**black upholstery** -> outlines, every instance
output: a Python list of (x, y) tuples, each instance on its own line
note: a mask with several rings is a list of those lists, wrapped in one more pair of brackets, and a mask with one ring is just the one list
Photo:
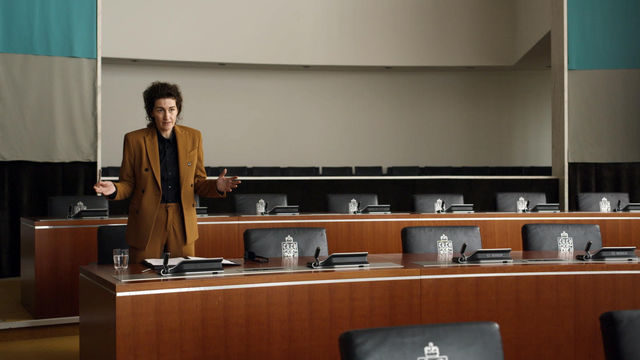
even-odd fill
[(388, 167), (387, 170), (387, 175), (394, 176), (417, 176), (421, 175), (421, 168), (418, 166), (394, 166), (392, 167)]
[(252, 167), (251, 170), (251, 176), (282, 176), (282, 168), (278, 167)]
[(496, 193), (496, 208), (498, 212), (516, 212), (516, 206), (517, 200), (521, 197), (529, 201), (529, 209), (531, 209), (538, 204), (542, 204), (546, 203), (546, 196), (544, 193), (524, 192), (506, 192), (502, 193)]
[(205, 170), (208, 176), (212, 176), (216, 177), (220, 175), (220, 172), (226, 168), (227, 172), (226, 176), (248, 176), (248, 168), (245, 166), (221, 166), (219, 167), (205, 167)]
[(288, 205), (287, 200), (287, 194), (238, 194), (233, 195), (234, 199), (235, 211), (237, 214), (250, 215), (256, 215), (256, 203), (262, 198), (265, 202), (267, 211), (276, 206), (283, 206)]
[(620, 209), (624, 208), (629, 202), (629, 193), (595, 192), (586, 192), (584, 193), (578, 193), (578, 210), (582, 211), (599, 212), (600, 210), (599, 204), (603, 197), (607, 199), (610, 203), (612, 211), (618, 207), (618, 202), (620, 202)]
[(320, 171), (319, 167), (287, 167), (282, 169), (282, 174), (285, 176), (319, 176), (320, 172)]
[(434, 213), (435, 209), (434, 204), (439, 198), (445, 202), (445, 207), (448, 207), (452, 204), (464, 204), (464, 198), (462, 194), (414, 194), (413, 197), (414, 211), (417, 213)]
[(102, 170), (102, 176), (105, 177), (119, 177), (120, 167), (118, 166), (111, 166), (107, 167), (103, 167)]
[(333, 213), (349, 213), (349, 203), (352, 199), (356, 199), (359, 204), (359, 209), (361, 209), (368, 205), (377, 205), (378, 203), (377, 194), (328, 194), (327, 197), (328, 208), (328, 212)]
[(620, 310), (618, 311), (612, 311), (603, 313), (600, 317), (600, 322), (605, 355), (606, 360), (635, 360), (639, 358), (640, 354), (640, 341), (638, 341), (638, 334), (640, 334), (640, 310)]
[(105, 225), (103, 226), (99, 226), (97, 230), (97, 247), (98, 251), (97, 256), (98, 260), (98, 264), (113, 264), (113, 249), (128, 249), (129, 247), (125, 239), (125, 236), (127, 225)]
[(327, 243), (326, 230), (323, 228), (303, 227), (305, 228), (271, 228), (249, 229), (245, 230), (244, 235), (244, 246), (245, 252), (251, 251), (256, 255), (266, 257), (282, 257), (282, 243), (289, 234), (293, 237), (293, 241), (298, 243), (298, 256), (313, 256), (317, 246), (321, 248), (320, 255), (328, 256), (328, 247)]
[(322, 167), (322, 175), (325, 176), (352, 176), (353, 174), (353, 168), (351, 167)]
[(48, 210), (47, 215), (51, 217), (57, 217), (66, 218), (69, 214), (70, 207), (75, 206), (80, 201), (89, 209), (108, 209), (108, 201), (105, 196), (87, 195), (80, 195), (78, 196), (53, 196), (48, 198)]
[[(340, 351), (342, 360), (413, 360), (426, 358), (427, 346), (432, 345), (432, 351), (437, 346), (440, 356), (446, 356), (451, 360), (499, 360), (503, 359), (502, 341), (498, 324), (493, 322), (469, 322), (467, 323), (452, 323), (417, 325), (356, 330), (348, 331), (340, 335), (339, 340)], [(433, 358), (442, 359), (434, 356)]]
[(418, 226), (414, 227), (407, 227), (403, 228), (401, 233), (403, 253), (438, 253), (437, 242), (444, 233), (452, 243), (454, 252), (459, 252), (463, 243), (467, 243), (467, 248), (466, 252), (472, 252), (483, 247), (482, 246), (480, 230), (478, 226)]
[(355, 166), (355, 175), (358, 176), (379, 176), (383, 175), (382, 167), (380, 166)]
[(568, 233), (566, 234), (573, 239), (573, 250), (584, 250), (587, 243), (592, 241), (591, 251), (602, 248), (602, 240), (599, 225), (593, 224), (527, 224), (522, 227), (523, 250), (540, 251), (558, 251), (558, 239), (563, 231)]

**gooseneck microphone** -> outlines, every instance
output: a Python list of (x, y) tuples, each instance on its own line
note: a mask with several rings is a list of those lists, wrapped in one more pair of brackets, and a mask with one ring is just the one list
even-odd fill
[(169, 269), (168, 265), (170, 256), (170, 252), (165, 252), (163, 255), (163, 265), (162, 272), (163, 274), (167, 274), (169, 273)]
[(465, 263), (467, 260), (467, 256), (465, 255), (466, 247), (467, 249), (467, 244), (466, 242), (462, 244), (460, 251), (460, 257), (459, 257), (456, 259), (458, 263)]
[(585, 247), (585, 253), (584, 258), (587, 259), (591, 259), (592, 255), (590, 252), (590, 249), (592, 245), (592, 241), (588, 241)]
[(321, 249), (318, 245), (315, 250), (314, 257), (313, 267), (318, 267), (320, 263), (319, 259), (320, 251), (321, 253)]

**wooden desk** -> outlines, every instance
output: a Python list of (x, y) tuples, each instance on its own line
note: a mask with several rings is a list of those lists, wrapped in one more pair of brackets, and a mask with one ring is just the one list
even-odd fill
[[(620, 213), (558, 213), (548, 214), (476, 213), (472, 214), (399, 214), (377, 215), (306, 214), (295, 216), (241, 216), (227, 215), (198, 217), (200, 238), (196, 243), (196, 254), (200, 256), (234, 258), (243, 257), (243, 231), (249, 228), (272, 227), (324, 227), (327, 231), (329, 252), (367, 251), (371, 253), (401, 253), (401, 228), (408, 226), (477, 225), (480, 229), (484, 248), (510, 247), (514, 250), (521, 250), (521, 226), (527, 223), (590, 223), (600, 225), (603, 241), (606, 246), (633, 245), (640, 247), (640, 214)], [(77, 275), (78, 267), (97, 261), (96, 235), (98, 226), (112, 224), (126, 224), (126, 218), (120, 218), (75, 220), (63, 219), (42, 219), (22, 218), (21, 223), (21, 250), (22, 304), (36, 318), (73, 316), (78, 314)]]
[[(391, 254), (387, 255), (370, 255), (370, 262), (393, 262), (404, 265), (404, 268), (304, 272), (256, 275), (214, 276), (206, 278), (120, 282), (111, 267), (86, 266), (80, 269), (80, 359), (87, 359), (195, 359), (199, 358), (250, 359), (339, 359), (338, 335), (347, 330), (358, 328), (458, 321), (496, 321), (500, 325), (506, 359), (604, 359), (598, 317), (603, 311), (640, 307), (640, 264), (587, 264), (583, 263), (450, 266), (421, 267), (415, 261), (433, 260), (433, 256)], [(142, 267), (132, 267), (130, 273), (138, 273)]]

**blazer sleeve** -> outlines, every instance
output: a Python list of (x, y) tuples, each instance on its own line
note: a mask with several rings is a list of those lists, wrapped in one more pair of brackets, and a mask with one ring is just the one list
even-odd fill
[(115, 200), (120, 200), (128, 198), (132, 193), (135, 187), (135, 153), (133, 149), (133, 145), (130, 138), (130, 134), (126, 134), (124, 140), (124, 144), (123, 155), (120, 172), (119, 181), (115, 185), (117, 189)]
[(215, 198), (226, 197), (226, 192), (222, 193), (218, 192), (217, 187), (216, 180), (206, 180), (206, 172), (204, 166), (202, 139), (201, 133), (197, 131), (197, 156), (196, 167), (194, 177), (195, 191), (199, 196)]

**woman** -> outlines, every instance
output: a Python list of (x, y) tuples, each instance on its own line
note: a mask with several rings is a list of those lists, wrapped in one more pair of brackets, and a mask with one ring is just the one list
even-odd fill
[(197, 130), (176, 124), (182, 109), (182, 96), (177, 85), (154, 81), (143, 93), (148, 123), (146, 128), (125, 134), (123, 155), (119, 182), (99, 181), (94, 187), (96, 193), (105, 195), (108, 199), (119, 200), (131, 197), (126, 235), (130, 250), (131, 263), (139, 263), (148, 258), (160, 258), (164, 251), (169, 251), (172, 257), (194, 255), (194, 243), (198, 237), (195, 194), (205, 197), (223, 197), (241, 182), (235, 177), (227, 177), (225, 168), (216, 180), (207, 180), (204, 168), (202, 141), (201, 133)]

